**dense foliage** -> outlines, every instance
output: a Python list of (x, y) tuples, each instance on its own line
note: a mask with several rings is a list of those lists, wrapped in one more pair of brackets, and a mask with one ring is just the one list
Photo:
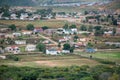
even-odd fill
[(113, 67), (111, 68), (106, 66), (100, 65), (93, 67), (92, 68), (86, 65), (79, 67), (79, 66), (63, 67), (58, 67), (50, 68), (44, 67), (38, 68), (22, 67), (6, 66), (2, 65), (1, 67), (0, 65), (0, 80), (120, 80), (120, 67)]

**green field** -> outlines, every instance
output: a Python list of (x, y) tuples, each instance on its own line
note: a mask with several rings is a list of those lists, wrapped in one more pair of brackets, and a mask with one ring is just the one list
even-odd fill
[[(54, 56), (37, 53), (33, 54), (22, 54), (16, 55), (14, 56), (19, 58), (19, 61), (15, 61), (12, 59), (0, 60), (0, 64), (3, 65), (7, 65), (22, 66), (37, 67), (43, 66), (56, 67), (72, 66), (73, 65), (79, 66), (86, 65), (93, 66), (103, 64), (102, 62), (97, 59), (99, 59), (103, 61), (104, 60), (105, 62), (109, 61), (113, 62), (117, 62), (119, 65), (120, 61), (120, 52), (115, 51), (117, 52), (100, 52), (92, 53), (78, 52), (74, 52), (78, 54), (76, 55), (62, 55)], [(90, 59), (90, 55), (92, 55), (92, 59)], [(105, 64), (107, 65), (108, 65), (110, 64)]]
[(120, 51), (115, 51), (107, 52), (103, 51), (105, 52), (99, 52), (91, 53), (81, 52), (77, 52), (78, 54), (84, 57), (90, 57), (91, 54), (93, 58), (102, 59), (104, 60), (116, 62), (120, 64)]
[(43, 66), (58, 67), (70, 66), (75, 65), (80, 66), (85, 65), (94, 66), (100, 64), (102, 64), (96, 61), (85, 58), (79, 57), (81, 56), (73, 55), (64, 55), (54, 56), (39, 54), (30, 54), (28, 55), (17, 55), (15, 56), (19, 58), (19, 61), (15, 61), (11, 59), (4, 60), (0, 60), (0, 64), (3, 65), (7, 65), (22, 66), (37, 67)]

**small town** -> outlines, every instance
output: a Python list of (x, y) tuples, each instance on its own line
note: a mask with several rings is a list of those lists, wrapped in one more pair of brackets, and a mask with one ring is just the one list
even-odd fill
[[(118, 6), (119, 0), (112, 0), (100, 1), (94, 0), (97, 2), (79, 2), (83, 0), (75, 0), (78, 1), (77, 3), (72, 0), (67, 2), (67, 0), (59, 2), (51, 0), (51, 2), (41, 3), (40, 6), (34, 7), (36, 6), (15, 6), (3, 5), (4, 1), (0, 5), (0, 76), (0, 80), (120, 80), (120, 8), (116, 9), (112, 9), (113, 4)], [(24, 75), (21, 73), (17, 73), (15, 76), (10, 70), (2, 72), (5, 68), (5, 67), (14, 71), (20, 69), (23, 71)], [(37, 4), (37, 0), (32, 1)], [(37, 67), (40, 72), (36, 71)], [(108, 6), (111, 8), (106, 8)], [(31, 4), (31, 2), (28, 3)]]

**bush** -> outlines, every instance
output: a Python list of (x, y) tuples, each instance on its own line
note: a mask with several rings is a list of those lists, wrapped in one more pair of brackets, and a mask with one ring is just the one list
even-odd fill
[(13, 55), (8, 55), (6, 56), (8, 60), (9, 59), (16, 61), (19, 61), (19, 58), (17, 56)]

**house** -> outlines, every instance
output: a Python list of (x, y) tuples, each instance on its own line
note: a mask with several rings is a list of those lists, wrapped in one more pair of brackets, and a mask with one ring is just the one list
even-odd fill
[(16, 20), (17, 18), (18, 20), (16, 13), (15, 15), (14, 13), (10, 15), (10, 19)]
[(5, 13), (1, 12), (3, 13), (0, 13), (0, 19), (2, 19), (2, 15)]
[(74, 32), (70, 29), (63, 29), (63, 33), (66, 34), (74, 34)]
[(11, 29), (9, 28), (0, 28), (0, 32), (5, 33), (7, 33), (11, 31)]
[(51, 42), (49, 40), (45, 40), (41, 43), (48, 44)]
[(50, 35), (51, 35), (57, 31), (57, 29), (48, 29), (44, 31), (45, 34)]
[(104, 35), (109, 36), (113, 35), (113, 31), (106, 31), (105, 30)]
[(76, 31), (76, 34), (78, 30), (76, 29), (78, 28), (71, 28), (71, 31), (75, 33)]
[(62, 53), (70, 53), (70, 50), (62, 50)]
[(28, 20), (28, 16), (29, 17), (27, 13), (22, 13), (20, 17), (20, 20)]
[(40, 42), (40, 39), (38, 38), (28, 38), (30, 39), (26, 39), (26, 43), (29, 44), (36, 44)]
[(5, 38), (13, 38), (15, 37), (11, 34), (7, 34), (6, 33)]
[(32, 31), (27, 30), (23, 30), (21, 31), (22, 35), (31, 35), (32, 33)]
[(13, 35), (14, 37), (18, 37), (22, 35), (22, 34), (18, 32), (14, 32)]
[(46, 54), (55, 55), (59, 54), (58, 53), (56, 49), (46, 49)]
[(65, 42), (69, 39), (63, 38), (62, 38), (57, 41), (61, 42)]
[(4, 53), (4, 51), (0, 46), (0, 54), (3, 53)]
[(37, 28), (34, 28), (33, 32), (36, 33), (44, 32), (43, 31), (43, 29), (39, 27), (35, 27)]
[(5, 33), (0, 33), (0, 39), (3, 38), (5, 38)]
[(62, 50), (61, 49), (53, 48), (48, 48), (50, 49), (46, 49), (46, 54), (55, 55), (59, 55), (57, 54), (61, 53)]
[(120, 35), (120, 24), (117, 29), (116, 27), (116, 35)]
[(95, 51), (95, 49), (91, 48), (87, 48), (84, 50), (88, 53), (94, 53)]
[(32, 44), (28, 44), (25, 49), (25, 51), (35, 51), (36, 49), (36, 45)]
[(90, 23), (94, 23), (98, 21), (95, 19), (88, 19), (89, 24)]
[(26, 40), (15, 40), (15, 44), (20, 45), (25, 45), (26, 44)]
[(35, 20), (40, 20), (40, 18), (41, 16), (37, 14), (33, 14), (34, 21)]
[(20, 48), (17, 46), (8, 46), (10, 47), (6, 47), (5, 50), (6, 52), (10, 52), (16, 54), (20, 53)]
[(84, 47), (86, 46), (86, 44), (82, 42), (79, 42), (74, 44), (75, 48)]
[(116, 47), (120, 47), (120, 42), (105, 42), (106, 45), (111, 45), (109, 46), (115, 45)]

